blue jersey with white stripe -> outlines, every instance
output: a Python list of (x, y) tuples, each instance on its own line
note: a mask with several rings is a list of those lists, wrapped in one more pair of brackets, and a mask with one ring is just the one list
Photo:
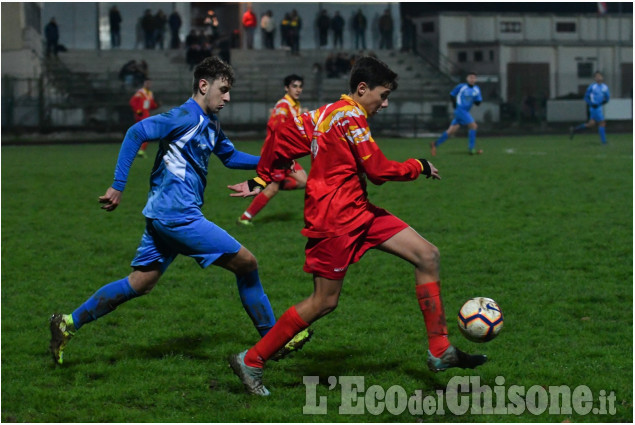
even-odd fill
[(128, 131), (123, 141), (116, 167), (113, 188), (120, 191), (124, 189), (130, 167), (141, 144), (146, 141), (155, 140), (159, 141), (159, 149), (151, 175), (148, 201), (142, 213), (148, 218), (167, 220), (180, 220), (202, 216), (201, 207), (203, 203), (208, 171), (209, 156), (214, 153), (226, 167), (240, 169), (256, 169), (259, 157), (238, 151), (222, 131), (217, 116), (207, 116), (194, 99), (190, 98), (186, 103), (165, 113), (150, 117), (135, 124)]
[(603, 83), (599, 83), (595, 82), (588, 87), (584, 98), (586, 102), (589, 106), (595, 107), (600, 106), (605, 103), (609, 101), (610, 97), (609, 89), (607, 85)]
[(477, 85), (471, 86), (466, 83), (461, 83), (454, 88), (449, 94), (456, 99), (456, 109), (460, 109), (465, 111), (469, 111), (475, 102), (482, 102), (482, 97), (480, 89)]

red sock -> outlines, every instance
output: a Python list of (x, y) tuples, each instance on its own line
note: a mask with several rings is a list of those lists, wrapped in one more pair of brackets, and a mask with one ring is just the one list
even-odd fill
[(145, 151), (147, 147), (148, 143), (149, 142), (146, 142), (142, 143), (142, 144), (140, 148), (141, 151)]
[(262, 210), (266, 206), (270, 199), (263, 193), (259, 193), (253, 200), (247, 209), (240, 218), (243, 220), (250, 220)]
[(247, 366), (262, 368), (267, 360), (293, 338), (296, 334), (310, 326), (298, 314), (294, 306), (291, 306), (280, 318), (269, 332), (246, 353), (244, 360)]
[(280, 190), (292, 190), (296, 189), (298, 185), (297, 180), (291, 177), (287, 177), (281, 182), (280, 186)]
[(416, 293), (424, 318), (428, 336), (429, 349), (433, 356), (440, 357), (450, 345), (446, 321), (442, 302), (440, 294), (440, 282), (431, 282), (423, 284), (416, 285)]

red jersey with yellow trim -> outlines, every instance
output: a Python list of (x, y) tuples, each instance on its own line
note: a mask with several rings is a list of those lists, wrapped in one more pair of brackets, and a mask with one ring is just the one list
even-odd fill
[(136, 122), (140, 121), (150, 116), (150, 110), (156, 109), (158, 106), (155, 101), (153, 96), (153, 92), (144, 88), (140, 88), (130, 99), (129, 103), (134, 112)]
[(312, 159), (306, 187), (304, 212), (305, 224), (302, 234), (311, 238), (335, 237), (346, 234), (373, 219), (372, 206), (367, 197), (366, 186), (367, 177), (373, 184), (381, 184), (388, 180), (407, 181), (416, 179), (424, 169), (417, 159), (409, 159), (404, 162), (388, 160), (372, 138), (367, 121), (367, 114), (363, 107), (346, 94), (340, 100), (299, 116), (292, 125), (283, 125), (276, 133), (272, 148), (261, 158), (257, 172), (266, 181), (276, 180), (281, 177), (275, 172), (283, 164), (310, 153)]
[(300, 114), (301, 108), (300, 103), (292, 98), (287, 94), (277, 102), (273, 109), (267, 124), (267, 132), (264, 144), (261, 150), (263, 152), (268, 149), (272, 142), (274, 133), (278, 127), (288, 121), (292, 121)]

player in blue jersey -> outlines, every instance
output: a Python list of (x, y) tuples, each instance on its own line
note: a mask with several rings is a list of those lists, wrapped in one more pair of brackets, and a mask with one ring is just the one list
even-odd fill
[(570, 127), (570, 139), (573, 139), (575, 133), (592, 127), (598, 124), (598, 131), (602, 145), (607, 143), (605, 130), (606, 122), (603, 113), (602, 106), (610, 100), (610, 94), (608, 86), (603, 81), (603, 76), (600, 72), (596, 72), (594, 75), (595, 82), (588, 87), (585, 94), (584, 99), (589, 108), (589, 114), (590, 118), (588, 122), (579, 125), (574, 127)]
[(478, 126), (469, 112), (473, 105), (478, 105), (483, 101), (480, 89), (476, 84), (477, 78), (476, 73), (470, 72), (466, 78), (466, 83), (462, 83), (458, 85), (449, 93), (454, 107), (454, 117), (448, 129), (435, 141), (430, 144), (431, 152), (431, 156), (436, 156), (437, 147), (444, 142), (459, 129), (462, 124), (468, 126), (468, 150), (471, 155), (480, 154), (484, 151), (475, 148), (477, 130)]
[[(50, 320), (51, 339), (50, 348), (55, 363), (62, 364), (64, 348), (73, 335), (84, 325), (109, 313), (124, 302), (149, 293), (178, 254), (192, 257), (202, 269), (213, 264), (235, 273), (241, 302), (262, 337), (272, 328), (276, 320), (259, 278), (257, 262), (255, 256), (224, 230), (204, 217), (201, 210), (208, 173), (208, 161), (213, 152), (226, 167), (236, 169), (255, 169), (260, 158), (237, 150), (221, 129), (216, 115), (230, 100), (230, 90), (234, 80), (233, 69), (218, 58), (206, 58), (194, 69), (193, 96), (183, 104), (163, 114), (150, 117), (135, 124), (127, 131), (120, 150), (116, 166), (113, 185), (98, 199), (105, 211), (114, 211), (121, 201), (130, 168), (142, 143), (151, 140), (159, 140), (159, 148), (151, 176), (147, 203), (143, 211), (146, 221), (145, 231), (131, 265), (133, 270), (128, 276), (103, 286), (70, 314), (54, 314)], [(299, 336), (289, 349), (298, 348), (311, 336), (307, 333)]]

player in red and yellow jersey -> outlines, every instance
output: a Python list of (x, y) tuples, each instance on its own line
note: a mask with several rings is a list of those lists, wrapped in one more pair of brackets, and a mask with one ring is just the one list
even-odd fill
[(409, 159), (401, 163), (387, 159), (373, 140), (366, 119), (388, 106), (388, 96), (397, 86), (397, 75), (382, 62), (369, 56), (356, 60), (349, 82), (350, 94), (342, 96), (340, 100), (298, 117), (292, 125), (285, 125), (277, 132), (273, 147), (261, 157), (257, 170), (259, 178), (231, 186), (235, 196), (248, 196), (258, 191), (258, 185), (265, 186), (266, 182), (280, 180), (283, 174), (279, 171), (289, 166), (294, 159), (310, 153), (312, 162), (307, 182), (305, 200), (305, 226), (302, 232), (308, 238), (304, 270), (313, 274), (314, 290), (310, 296), (287, 310), (268, 334), (250, 349), (230, 357), (230, 365), (251, 394), (268, 395), (268, 391), (262, 384), (263, 364), (296, 334), (336, 308), (348, 266), (360, 260), (365, 252), (373, 248), (398, 256), (415, 267), (415, 292), (423, 314), (428, 338), (427, 366), (434, 372), (454, 367), (473, 368), (484, 363), (487, 356), (466, 354), (450, 344), (440, 291), (439, 250), (404, 222), (387, 211), (372, 204), (367, 198), (366, 179), (377, 185), (387, 181), (409, 181), (424, 173), (427, 178), (440, 179), (439, 171), (425, 159)]
[[(151, 79), (146, 79), (143, 84), (143, 85), (131, 98), (129, 102), (134, 114), (135, 122), (138, 122), (149, 117), (150, 115), (150, 111), (158, 108), (158, 105), (154, 98), (153, 92), (151, 90)], [(137, 154), (139, 156), (145, 158), (146, 156), (145, 151), (149, 142), (144, 142), (141, 146)]]
[[(262, 148), (261, 155), (268, 151), (273, 143), (275, 131), (287, 122), (291, 122), (303, 112), (299, 100), (299, 98), (303, 90), (303, 77), (293, 74), (286, 76), (284, 82), (285, 96), (278, 101), (272, 111), (267, 124), (267, 134)], [(293, 169), (286, 169), (285, 178), (281, 181), (273, 181), (261, 192), (257, 195), (243, 214), (238, 218), (237, 223), (244, 225), (252, 225), (252, 220), (280, 190), (287, 190), (302, 189), (306, 186), (307, 174), (299, 164), (295, 164)]]

